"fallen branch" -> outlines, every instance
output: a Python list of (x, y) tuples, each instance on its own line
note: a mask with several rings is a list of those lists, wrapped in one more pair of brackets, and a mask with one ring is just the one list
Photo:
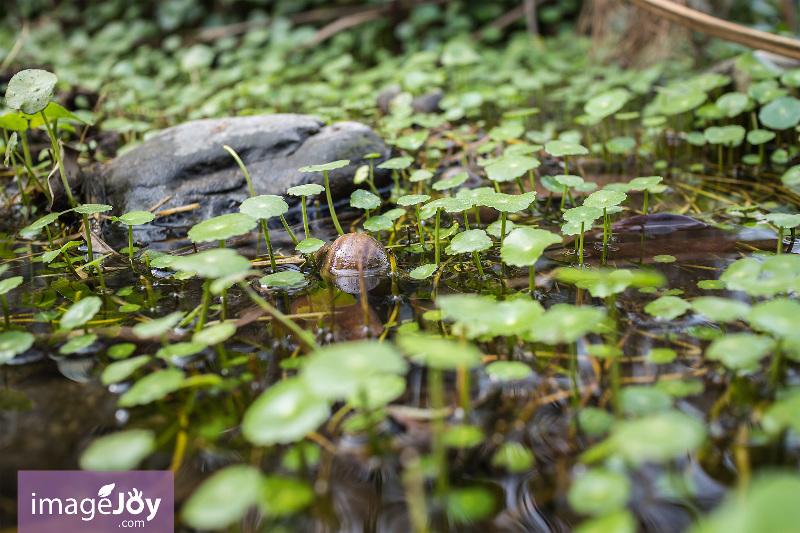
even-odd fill
[(632, 4), (657, 14), (684, 26), (718, 38), (743, 45), (751, 48), (763, 50), (784, 56), (800, 60), (800, 40), (790, 38), (752, 29), (720, 19), (675, 3), (668, 0), (629, 0)]

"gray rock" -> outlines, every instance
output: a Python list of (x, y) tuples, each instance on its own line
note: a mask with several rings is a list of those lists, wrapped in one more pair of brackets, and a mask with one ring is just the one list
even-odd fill
[[(158, 211), (198, 203), (200, 208), (170, 216), (169, 225), (189, 225), (217, 215), (238, 211), (238, 205), (250, 195), (243, 173), (233, 158), (222, 146), (227, 144), (238, 153), (247, 167), (257, 195), (266, 194), (282, 195), (289, 204), (297, 203), (297, 198), (285, 195), (287, 188), (304, 183), (324, 183), (323, 172), (303, 173), (297, 170), (302, 167), (344, 159), (352, 161), (349, 165), (329, 172), (330, 187), (334, 201), (348, 197), (354, 188), (353, 177), (358, 166), (369, 163), (362, 156), (376, 151), (383, 156), (374, 162), (375, 166), (389, 156), (390, 150), (369, 126), (354, 122), (344, 122), (327, 126), (316, 117), (294, 114), (276, 114), (193, 121), (164, 130), (148, 141), (113, 160), (90, 178), (87, 184), (89, 196), (112, 205), (117, 215), (136, 210), (147, 210), (167, 197), (172, 197), (158, 207)], [(385, 178), (378, 173), (376, 179)]]

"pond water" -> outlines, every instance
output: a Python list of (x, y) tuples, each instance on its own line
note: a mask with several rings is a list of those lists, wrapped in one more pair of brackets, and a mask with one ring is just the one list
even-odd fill
[[(713, 294), (752, 304), (751, 297), (714, 284), (727, 267), (741, 258), (776, 250), (776, 231), (728, 209), (735, 204), (782, 202), (777, 183), (685, 173), (665, 180), (668, 189), (650, 197), (651, 212), (683, 215), (624, 218), (641, 210), (641, 195), (633, 195), (624, 212), (614, 215), (613, 237), (604, 249), (602, 226), (586, 233), (583, 272), (596, 266), (662, 273), (663, 285), (633, 285), (600, 298), (557, 277), (557, 270), (578, 263), (572, 240), (550, 246), (536, 265), (536, 289), (531, 300), (528, 269), (505, 265), (498, 245), (480, 254), (485, 277), (478, 276), (469, 254), (448, 254), (437, 274), (418, 281), (408, 273), (434, 258), (415, 244), (413, 211), (397, 223), (405, 229), (380, 235), (396, 263), (396, 274), (380, 272), (366, 297), (337, 290), (298, 255), (291, 255), (294, 245), (282, 227), (269, 230), (281, 271), (304, 273), (302, 283), (283, 289), (253, 285), (266, 301), (312, 334), (319, 345), (364, 339), (390, 339), (419, 332), (475, 337), (483, 363), (454, 371), (413, 363), (402, 375), (405, 383), (389, 402), (364, 410), (338, 400), (330, 403), (331, 418), (296, 444), (256, 446), (241, 433), (240, 420), (259, 394), (303, 369), (303, 344), (271, 314), (263, 311), (236, 285), (227, 292), (224, 316), (235, 321), (236, 333), (224, 342), (162, 353), (122, 379), (101, 381), (104, 369), (129, 357), (153, 354), (191, 338), (194, 324), (178, 325), (154, 336), (138, 336), (131, 326), (175, 312), (193, 313), (203, 301), (203, 280), (136, 263), (132, 271), (125, 255), (105, 261), (105, 293), (99, 292), (97, 275), (84, 280), (31, 260), (44, 250), (39, 244), (7, 237), (2, 249), (11, 266), (10, 275), (22, 275), (25, 289), (8, 293), (12, 323), (38, 336), (35, 345), (4, 364), (0, 439), (1, 515), (0, 528), (14, 527), (16, 469), (76, 469), (90, 442), (121, 430), (145, 428), (155, 435), (154, 451), (143, 455), (140, 469), (176, 468), (176, 501), (180, 509), (208, 476), (228, 465), (247, 463), (284, 479), (301, 480), (303, 490), (289, 489), (287, 507), (272, 513), (250, 511), (231, 528), (246, 531), (412, 531), (428, 491), (429, 527), (437, 531), (570, 531), (583, 517), (568, 496), (569, 481), (593, 468), (585, 453), (597, 448), (614, 423), (614, 410), (645, 418), (648, 413), (686, 413), (704, 422), (708, 440), (684, 453), (666, 452), (662, 460), (632, 460), (628, 508), (644, 531), (682, 531), (719, 503), (747, 468), (796, 464), (797, 449), (743, 434), (741, 409), (770, 396), (764, 371), (732, 376), (703, 355), (712, 339), (745, 326), (720, 324), (694, 312), (666, 319), (644, 309), (658, 296), (677, 296), (682, 302)], [(514, 334), (460, 334), (436, 307), (438, 296), (489, 294), (511, 303), (521, 296), (548, 309), (561, 304), (606, 310), (611, 326), (588, 329), (575, 340), (536, 342)], [(84, 329), (97, 337), (70, 354), (59, 353), (69, 334), (50, 324), (86, 290), (102, 295), (103, 308)], [(166, 366), (206, 379), (130, 408), (116, 405), (136, 380)], [(557, 202), (542, 195), (532, 207), (508, 218), (559, 233)], [(227, 242), (264, 272), (269, 264), (260, 232)], [(192, 245), (173, 228), (173, 237), (149, 244), (149, 251), (186, 253)], [(486, 371), (489, 364), (500, 361), (521, 361), (531, 370), (507, 379)], [(329, 242), (337, 232), (318, 209), (312, 209), (312, 235)], [(103, 236), (115, 250), (126, 246), (127, 235), (109, 227)], [(206, 317), (207, 325), (219, 323), (223, 311), (216, 296)], [(364, 220), (354, 213), (340, 216), (344, 228), (359, 229)], [(445, 450), (436, 447), (443, 420), (449, 428)], [(443, 216), (442, 228), (464, 221), (462, 216)], [(791, 366), (781, 378), (787, 384), (797, 380)], [(442, 391), (432, 391), (433, 373), (443, 382)], [(506, 456), (498, 461), (498, 449), (511, 443)], [(436, 460), (446, 465), (446, 474), (436, 473)], [(783, 251), (794, 252), (788, 239)]]

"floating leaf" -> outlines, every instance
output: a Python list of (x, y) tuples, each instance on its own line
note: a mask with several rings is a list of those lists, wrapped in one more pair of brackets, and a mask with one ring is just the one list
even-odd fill
[(485, 440), (485, 435), (479, 428), (470, 425), (463, 424), (449, 427), (446, 432), (442, 435), (442, 441), (444, 445), (451, 448), (466, 449), (476, 446)]
[(439, 265), (433, 264), (424, 264), (412, 270), (409, 274), (413, 279), (421, 280), (430, 277), (437, 269)]
[(287, 270), (273, 273), (265, 276), (260, 279), (259, 282), (262, 286), (269, 288), (270, 287), (285, 288), (301, 286), (307, 283), (305, 276), (300, 272), (292, 270)]
[(80, 467), (85, 470), (111, 470), (115, 471), (128, 470), (135, 470), (142, 460), (148, 456), (155, 448), (155, 435), (152, 431), (144, 429), (132, 429), (114, 433), (94, 440), (83, 453), (80, 458)]

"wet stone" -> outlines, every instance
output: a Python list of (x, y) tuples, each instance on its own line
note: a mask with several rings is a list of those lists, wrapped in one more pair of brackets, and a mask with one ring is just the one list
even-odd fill
[[(389, 149), (370, 127), (356, 122), (343, 122), (327, 126), (319, 118), (297, 114), (273, 114), (192, 121), (164, 130), (143, 144), (125, 153), (95, 172), (88, 184), (89, 196), (114, 206), (114, 216), (136, 210), (147, 210), (169, 197), (157, 210), (167, 210), (198, 203), (198, 207), (190, 211), (176, 213), (156, 221), (174, 226), (188, 226), (211, 217), (238, 211), (239, 204), (249, 196), (246, 180), (235, 160), (222, 146), (227, 145), (234, 149), (242, 159), (250, 174), (256, 194), (284, 195), (289, 187), (307, 183), (324, 183), (323, 172), (301, 173), (298, 168), (345, 159), (351, 160), (349, 165), (329, 172), (330, 187), (334, 201), (347, 198), (355, 187), (353, 177), (358, 166), (369, 163), (362, 156), (376, 152), (382, 156), (373, 163), (378, 164), (389, 156)], [(381, 181), (390, 177), (388, 173), (376, 172), (376, 180)], [(287, 202), (296, 204), (299, 199), (287, 197)]]

